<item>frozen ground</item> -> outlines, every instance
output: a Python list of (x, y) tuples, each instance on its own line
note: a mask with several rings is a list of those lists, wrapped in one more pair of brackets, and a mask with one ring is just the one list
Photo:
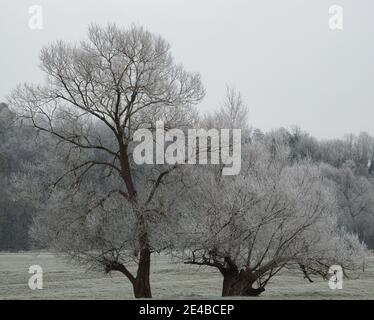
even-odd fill
[[(129, 283), (123, 275), (116, 273), (109, 275), (93, 272), (88, 272), (76, 266), (71, 265), (49, 253), (31, 252), (27, 253), (0, 253), (0, 299), (132, 299), (132, 291)], [(198, 299), (219, 298), (221, 289), (221, 277), (215, 270), (208, 268), (199, 268), (170, 261), (167, 257), (155, 255), (153, 259), (151, 282), (152, 280), (153, 297), (161, 299), (175, 298), (186, 299)], [(329, 289), (327, 282), (317, 278), (314, 283), (309, 283), (298, 273), (286, 271), (273, 279), (262, 296), (258, 299), (374, 299), (374, 255), (368, 262), (366, 269), (351, 280), (344, 280), (344, 286), (342, 290), (333, 290)], [(28, 280), (31, 275), (28, 272), (29, 267), (34, 264), (40, 265), (44, 272), (44, 290), (31, 290), (28, 286)]]

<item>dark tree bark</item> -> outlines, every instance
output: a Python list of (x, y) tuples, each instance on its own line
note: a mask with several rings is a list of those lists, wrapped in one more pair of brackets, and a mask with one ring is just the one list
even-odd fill
[(150, 269), (151, 253), (149, 249), (145, 248), (140, 251), (140, 255), (137, 273), (136, 277), (133, 284), (134, 294), (135, 298), (152, 298), (150, 282)]
[(142, 249), (140, 253), (136, 277), (128, 270), (124, 264), (117, 262), (107, 261), (103, 262), (106, 264), (105, 270), (106, 274), (112, 271), (116, 271), (120, 272), (126, 276), (133, 286), (133, 290), (135, 298), (152, 298), (150, 282), (150, 273), (151, 251), (148, 249)]
[(128, 199), (132, 204), (137, 214), (137, 222), (139, 230), (138, 240), (140, 249), (139, 250), (139, 261), (136, 276), (132, 282), (133, 286), (133, 290), (135, 298), (152, 298), (150, 282), (150, 270), (151, 252), (149, 248), (149, 241), (146, 224), (146, 220), (144, 216), (144, 212), (138, 208), (138, 204), (137, 193), (135, 187), (130, 166), (128, 152), (128, 145), (123, 143), (123, 133), (121, 132), (119, 140), (121, 171), (122, 177), (127, 189)]
[(256, 274), (249, 270), (243, 269), (239, 270), (235, 263), (228, 257), (224, 258), (225, 263), (224, 266), (218, 267), (223, 276), (222, 297), (231, 296), (256, 296), (260, 295), (264, 291), (265, 291), (264, 287), (253, 288), (253, 284), (256, 282), (257, 278)]
[(232, 296), (258, 296), (265, 291), (265, 287), (254, 288), (253, 285), (255, 283), (256, 279), (250, 271), (241, 270), (238, 272), (234, 270), (230, 269), (223, 272), (223, 280), (222, 295), (223, 297)]

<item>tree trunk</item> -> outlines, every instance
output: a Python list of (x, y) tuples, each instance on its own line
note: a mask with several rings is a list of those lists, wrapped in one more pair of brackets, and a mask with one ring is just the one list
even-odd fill
[(253, 287), (255, 280), (247, 271), (242, 270), (239, 272), (237, 272), (230, 270), (223, 272), (223, 280), (222, 295), (223, 297), (232, 296), (258, 296), (265, 291), (264, 287), (254, 288)]
[(223, 279), (222, 294), (223, 297), (232, 295), (231, 294), (231, 290), (233, 283), (234, 283), (237, 276), (236, 274), (231, 273), (227, 272), (229, 273), (223, 275)]
[(150, 283), (150, 269), (151, 253), (149, 244), (149, 240), (147, 232), (146, 217), (145, 219), (144, 211), (138, 207), (137, 194), (132, 177), (128, 153), (128, 145), (122, 142), (124, 134), (119, 127), (119, 133), (118, 140), (120, 151), (121, 174), (127, 190), (129, 200), (132, 204), (136, 214), (138, 229), (138, 239), (140, 251), (137, 274), (133, 282), (133, 289), (135, 298), (152, 298)]
[(140, 251), (140, 255), (137, 273), (133, 286), (134, 294), (135, 298), (152, 298), (151, 292), (150, 281), (150, 264), (151, 258), (150, 260), (151, 253), (148, 248), (145, 248)]

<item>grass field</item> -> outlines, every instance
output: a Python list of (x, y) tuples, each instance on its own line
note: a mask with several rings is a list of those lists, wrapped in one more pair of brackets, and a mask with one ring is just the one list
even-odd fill
[[(0, 299), (133, 299), (132, 291), (129, 283), (123, 275), (116, 273), (109, 275), (88, 271), (65, 262), (62, 258), (58, 258), (49, 253), (28, 252), (30, 253), (0, 253)], [(151, 278), (153, 297), (161, 299), (197, 299), (220, 298), (222, 276), (213, 269), (207, 268), (200, 268), (170, 261), (167, 257), (157, 255), (153, 257)], [(262, 296), (254, 299), (374, 299), (374, 255), (369, 260), (366, 269), (353, 279), (344, 280), (343, 290), (330, 290), (326, 281), (316, 278), (314, 283), (309, 283), (300, 274), (295, 272), (285, 271), (273, 279)], [(29, 267), (35, 264), (39, 265), (44, 269), (43, 290), (31, 290), (28, 286), (28, 281), (31, 276), (28, 272)]]

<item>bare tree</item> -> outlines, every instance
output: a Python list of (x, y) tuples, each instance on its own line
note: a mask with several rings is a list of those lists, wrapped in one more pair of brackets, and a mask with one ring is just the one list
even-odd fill
[[(100, 264), (106, 272), (121, 271), (133, 285), (135, 297), (152, 297), (149, 279), (151, 253), (154, 249), (152, 242), (156, 237), (150, 224), (158, 220), (155, 214), (160, 213), (153, 200), (174, 167), (156, 166), (152, 169), (136, 167), (131, 159), (134, 131), (141, 128), (154, 129), (156, 120), (162, 119), (167, 129), (189, 125), (194, 118), (193, 106), (203, 98), (204, 92), (199, 75), (186, 72), (183, 67), (173, 62), (169, 44), (159, 36), (135, 26), (125, 30), (112, 25), (105, 28), (93, 25), (89, 28), (88, 39), (75, 46), (61, 41), (44, 48), (41, 53), (41, 66), (48, 80), (45, 86), (21, 85), (13, 92), (9, 100), (10, 104), (24, 122), (54, 137), (65, 163), (57, 169), (50, 168), (54, 173), (61, 172), (51, 184), (56, 192), (55, 196), (60, 204), (60, 210), (54, 212), (64, 212), (63, 218), (70, 221), (69, 228), (59, 219), (57, 225), (49, 219), (57, 230), (44, 230), (45, 242), (52, 241), (56, 249), (68, 253), (80, 262)], [(133, 231), (133, 239), (127, 235), (121, 245), (108, 246), (96, 240), (91, 247), (81, 245), (89, 224), (98, 219), (104, 219), (104, 212), (111, 212), (111, 222), (105, 226), (114, 228), (116, 217), (126, 216), (126, 230)], [(92, 196), (85, 199), (79, 186), (85, 178), (92, 178), (93, 171), (103, 170), (110, 181), (101, 183), (109, 189), (88, 193), (86, 183), (85, 192)], [(128, 269), (124, 255), (136, 260), (137, 266), (135, 275)], [(74, 235), (67, 231), (72, 226), (75, 231)], [(33, 231), (42, 233), (38, 225)], [(145, 178), (141, 176), (146, 170), (149, 175)], [(96, 219), (91, 215), (96, 209)], [(78, 210), (80, 218), (75, 221)], [(65, 211), (61, 207), (66, 201)], [(57, 216), (50, 212), (50, 218)], [(117, 229), (110, 232), (121, 232)], [(108, 204), (108, 198), (113, 202)]]
[(373, 233), (371, 229), (366, 227), (372, 225), (374, 217), (374, 190), (373, 186), (365, 176), (359, 176), (354, 174), (355, 164), (353, 161), (348, 161), (343, 164), (342, 168), (335, 168), (326, 164), (322, 165), (322, 169), (323, 175), (331, 180), (335, 183), (337, 198), (340, 209), (340, 223), (346, 227), (349, 230), (357, 234), (359, 238), (369, 244), (371, 240)]
[(326, 277), (330, 265), (339, 264), (347, 271), (357, 269), (366, 253), (365, 249), (356, 236), (339, 229), (337, 221), (338, 209), (335, 199), (334, 186), (331, 182), (324, 178), (318, 165), (314, 165), (306, 161), (289, 165), (289, 148), (282, 143), (273, 142), (270, 146), (262, 143), (250, 143), (242, 146), (242, 169), (239, 175), (231, 177), (222, 177), (217, 174), (216, 168), (191, 168), (199, 172), (189, 174), (190, 182), (185, 184), (189, 191), (185, 193), (185, 207), (181, 211), (181, 217), (179, 228), (179, 251), (185, 263), (217, 268), (223, 276), (222, 296), (256, 296), (262, 293), (270, 280), (284, 268), (299, 268), (309, 280), (314, 273)]

